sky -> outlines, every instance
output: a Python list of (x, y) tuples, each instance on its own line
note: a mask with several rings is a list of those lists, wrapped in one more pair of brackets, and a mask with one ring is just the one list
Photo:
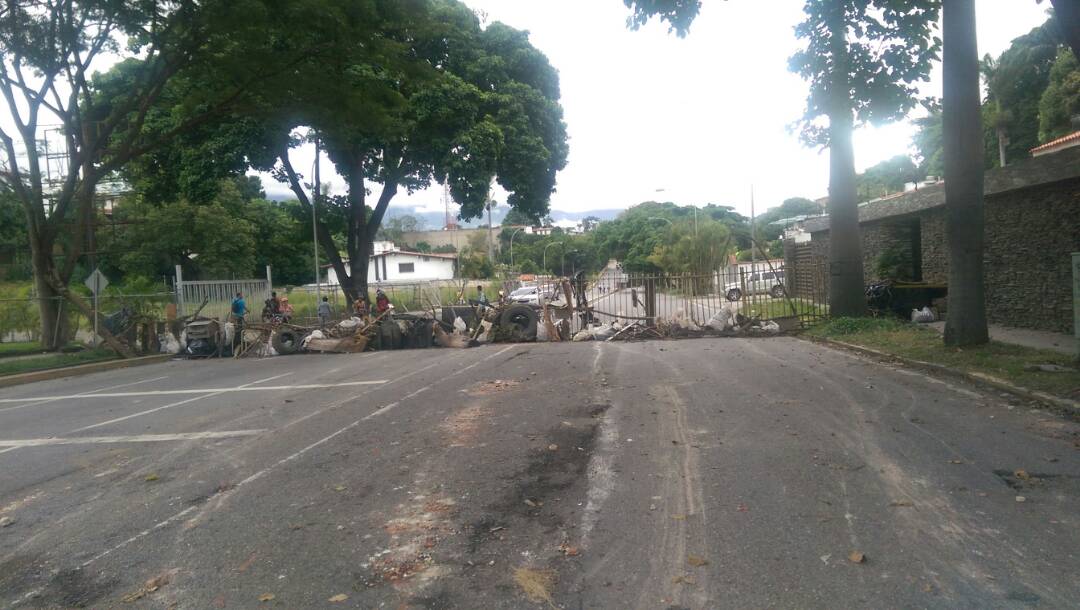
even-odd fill
[[(803, 112), (808, 85), (787, 70), (787, 59), (801, 46), (792, 29), (802, 20), (802, 0), (704, 0), (703, 11), (683, 40), (655, 22), (637, 32), (626, 29), (627, 10), (621, 0), (465, 0), (466, 4), (493, 20), (530, 31), (532, 44), (545, 53), (560, 74), (563, 106), (570, 139), (569, 165), (559, 174), (551, 209), (569, 212), (624, 208), (648, 200), (672, 201), (684, 205), (727, 204), (749, 216), (752, 187), (758, 213), (794, 196), (817, 198), (827, 195), (828, 154), (803, 147), (789, 127)], [(1014, 38), (1044, 22), (1048, 3), (1036, 4), (1035, 0), (977, 0), (980, 53), (1000, 54)], [(859, 171), (893, 156), (909, 152), (914, 128), (907, 122), (876, 128), (860, 128), (855, 137), (856, 164)], [(443, 210), (442, 189), (437, 186), (409, 196), (398, 195), (390, 214)], [(310, 168), (315, 157), (311, 148), (294, 151), (295, 165)], [(940, 64), (922, 92), (940, 96)], [(345, 181), (333, 175), (330, 188), (342, 193)], [(282, 186), (265, 179), (268, 192), (284, 194)], [(324, 161), (324, 176), (333, 167)], [(496, 193), (496, 201), (505, 201), (505, 194)]]

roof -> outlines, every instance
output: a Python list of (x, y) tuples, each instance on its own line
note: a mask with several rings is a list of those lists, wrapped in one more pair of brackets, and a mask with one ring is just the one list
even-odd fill
[(1030, 150), (1031, 154), (1036, 156), (1052, 152), (1064, 148), (1080, 145), (1080, 130), (1070, 134), (1041, 145)]
[[(1052, 154), (1024, 160), (1008, 166), (987, 171), (984, 180), (984, 195), (988, 197), (1007, 192), (1073, 179), (1080, 178), (1080, 146)], [(863, 223), (910, 214), (945, 205), (944, 182), (895, 196), (859, 205), (859, 222)], [(809, 218), (804, 224), (805, 231), (813, 233), (829, 230), (829, 216)]]
[(392, 255), (398, 255), (420, 257), (426, 257), (448, 259), (456, 260), (458, 258), (456, 254), (440, 253), (428, 253), (398, 250), (394, 250), (372, 255), (371, 258), (375, 258)]

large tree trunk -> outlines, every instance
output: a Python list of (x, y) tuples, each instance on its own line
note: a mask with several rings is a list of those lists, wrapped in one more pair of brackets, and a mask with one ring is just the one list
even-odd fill
[(946, 212), (946, 235), (949, 257), (948, 309), (944, 340), (947, 345), (961, 346), (983, 344), (989, 341), (986, 317), (983, 268), (984, 234), (984, 148), (980, 106), (980, 89), (975, 10), (974, 0), (947, 0), (943, 6), (943, 129)]
[(40, 327), (40, 342), (43, 349), (53, 351), (61, 349), (71, 338), (71, 331), (68, 318), (64, 313), (64, 298), (53, 286), (49, 279), (54, 271), (52, 267), (53, 258), (45, 254), (47, 246), (31, 235), (32, 249), (31, 256), (34, 284), (38, 307)]
[(866, 314), (866, 306), (861, 241), (858, 219), (858, 208), (853, 147), (852, 143), (853, 121), (852, 112), (846, 107), (830, 116), (829, 138), (830, 154), (830, 175), (828, 213), (830, 221), (829, 259), (830, 269), (829, 296), (831, 316), (861, 316)]
[(1061, 25), (1066, 43), (1070, 46), (1077, 58), (1080, 58), (1080, 4), (1075, 0), (1051, 0), (1051, 3), (1054, 8), (1055, 16)]

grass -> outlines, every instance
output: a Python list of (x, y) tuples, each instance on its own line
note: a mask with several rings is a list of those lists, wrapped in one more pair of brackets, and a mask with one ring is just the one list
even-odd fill
[(42, 350), (40, 343), (31, 341), (32, 342), (14, 342), (0, 343), (0, 357), (19, 356), (40, 353)]
[(33, 358), (4, 360), (0, 360), (0, 375), (9, 375), (64, 367), (116, 359), (117, 355), (107, 348), (100, 347), (95, 349), (88, 349), (73, 353), (55, 353)]
[[(808, 335), (851, 343), (907, 358), (941, 365), (967, 372), (975, 372), (990, 375), (1029, 389), (1042, 391), (1053, 395), (1077, 398), (1080, 393), (1080, 373), (1077, 362), (1067, 354), (996, 342), (977, 347), (959, 348), (945, 346), (940, 334), (935, 330), (895, 319), (873, 318), (838, 318), (816, 326), (807, 331)], [(1048, 372), (1024, 370), (1032, 364), (1054, 364), (1073, 369), (1072, 372)]]

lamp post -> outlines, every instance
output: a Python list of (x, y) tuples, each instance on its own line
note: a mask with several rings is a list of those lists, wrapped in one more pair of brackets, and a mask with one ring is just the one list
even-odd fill
[(513, 242), (515, 235), (523, 229), (518, 227), (511, 235), (509, 244), (510, 246), (510, 265), (512, 270), (514, 268), (513, 257)]
[(545, 272), (547, 272), (546, 259), (546, 255), (547, 249), (554, 245), (560, 244), (563, 242), (552, 242), (544, 247), (543, 252), (543, 268)]
[[(579, 252), (579, 250), (575, 249), (568, 252), (564, 251), (562, 254), (561, 271), (563, 276), (565, 276), (565, 258), (566, 254), (574, 254)], [(572, 265), (574, 260), (572, 257)]]

